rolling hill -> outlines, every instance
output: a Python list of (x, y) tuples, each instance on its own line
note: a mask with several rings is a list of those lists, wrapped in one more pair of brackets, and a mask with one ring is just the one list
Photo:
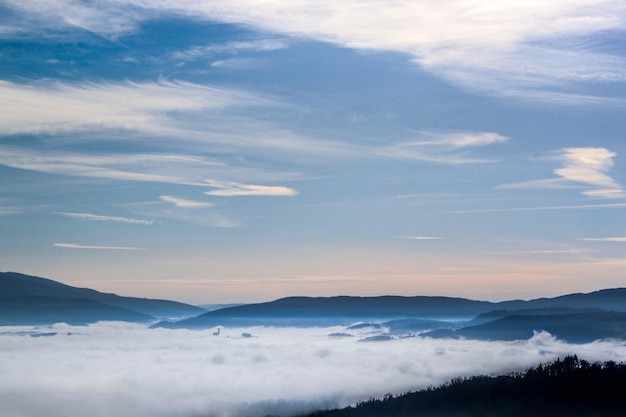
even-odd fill
[(536, 330), (546, 331), (564, 341), (575, 343), (585, 343), (600, 339), (617, 339), (626, 340), (626, 313), (620, 312), (598, 311), (586, 311), (563, 314), (535, 315), (522, 314), (518, 315), (513, 312), (512, 314), (489, 322), (474, 326), (466, 326), (454, 330), (442, 329), (424, 333), (423, 336), (438, 338), (459, 338), (489, 340), (523, 340), (531, 338)]
[(419, 296), (411, 297), (394, 296), (364, 297), (338, 296), (336, 297), (288, 297), (265, 303), (250, 304), (212, 311), (192, 318), (176, 322), (161, 322), (155, 327), (180, 328), (207, 328), (219, 325), (228, 326), (268, 325), (281, 326), (299, 326), (346, 325), (359, 321), (392, 319), (397, 318), (423, 318), (445, 320), (471, 319), (478, 314), (494, 309), (494, 303), (460, 298)]
[(240, 327), (257, 325), (278, 326), (346, 326), (359, 322), (369, 325), (379, 325), (379, 333), (370, 340), (390, 340), (394, 338), (418, 335), (437, 338), (449, 337), (488, 340), (509, 340), (528, 339), (537, 331), (547, 331), (561, 339), (577, 343), (609, 338), (626, 339), (626, 288), (602, 290), (585, 294), (580, 293), (550, 298), (505, 301), (497, 303), (459, 298), (418, 296), (414, 297), (387, 296), (379, 297), (289, 297), (266, 303), (252, 304), (221, 309), (176, 322), (164, 321), (152, 327), (203, 329), (219, 326)]
[(440, 338), (462, 338), (488, 340), (509, 340), (528, 339), (537, 331), (547, 331), (561, 339), (576, 343), (609, 338), (626, 340), (626, 288), (606, 289), (585, 294), (579, 293), (549, 298), (492, 302), (449, 297), (421, 296), (337, 297), (289, 297), (263, 303), (228, 306), (211, 311), (178, 302), (122, 296), (69, 286), (52, 280), (12, 272), (0, 273), (0, 325), (34, 325), (64, 322), (71, 324), (82, 324), (105, 320), (151, 323), (161, 319), (154, 327), (196, 329), (207, 329), (219, 326), (230, 327), (269, 326), (292, 327), (323, 326), (346, 326), (345, 334), (364, 334), (359, 328), (368, 328), (366, 339), (379, 341), (412, 336)]
[(180, 319), (204, 313), (204, 309), (186, 304), (172, 301), (120, 296), (113, 294), (99, 292), (92, 289), (72, 287), (53, 280), (11, 272), (0, 273), (0, 325), (26, 324), (33, 325), (63, 322), (74, 324), (90, 323), (103, 320), (114, 320), (134, 322), (146, 322), (157, 319)]

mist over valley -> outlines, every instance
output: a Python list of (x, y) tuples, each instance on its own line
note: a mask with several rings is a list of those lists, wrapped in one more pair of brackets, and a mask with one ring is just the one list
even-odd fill
[[(573, 354), (591, 361), (626, 361), (626, 346), (621, 320), (592, 340), (562, 338), (542, 328), (542, 323), (552, 325), (552, 319), (580, 315), (591, 317), (609, 314), (619, 318), (623, 312), (603, 310), (599, 307), (620, 307), (624, 291), (618, 289), (539, 300), (492, 303), (444, 297), (294, 297), (266, 303), (229, 306), (213, 311), (200, 310), (196, 318), (162, 322), (163, 316), (144, 317), (129, 309), (122, 320), (107, 320), (107, 299), (119, 304), (121, 297), (65, 286), (49, 280), (19, 274), (1, 273), (0, 321), (0, 368), (4, 374), (0, 382), (0, 415), (9, 417), (64, 416), (80, 415), (133, 417), (214, 416), (287, 416), (349, 406), (365, 400), (437, 386), (455, 378), (517, 372)], [(516, 338), (506, 337), (508, 333), (491, 329), (491, 337), (467, 337), (471, 329), (521, 317), (533, 322), (528, 336), (520, 324)], [(574, 333), (585, 335), (599, 334), (596, 325), (587, 322)], [(56, 309), (74, 320), (51, 324)], [(141, 299), (141, 309), (152, 303), (171, 305), (166, 301)], [(97, 310), (84, 310), (94, 300), (103, 300)], [(204, 325), (187, 325), (199, 319)], [(77, 298), (67, 297), (67, 293), (81, 295)], [(21, 326), (26, 319), (36, 321)], [(190, 309), (180, 303), (177, 308)]]

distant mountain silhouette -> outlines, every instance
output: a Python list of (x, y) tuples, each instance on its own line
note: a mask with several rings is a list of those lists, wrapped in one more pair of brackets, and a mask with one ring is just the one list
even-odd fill
[(0, 325), (38, 325), (51, 324), (63, 322), (74, 325), (82, 325), (99, 321), (116, 321), (145, 322), (155, 319), (149, 315), (104, 304), (92, 299), (47, 297), (28, 295), (20, 295), (0, 298)]
[(218, 325), (233, 326), (265, 325), (286, 326), (314, 326), (350, 324), (360, 320), (387, 320), (399, 318), (458, 319), (470, 319), (478, 314), (491, 310), (496, 304), (490, 302), (470, 300), (461, 298), (416, 296), (412, 297), (392, 296), (364, 297), (338, 296), (336, 297), (289, 297), (266, 303), (250, 304), (212, 311), (183, 321), (158, 323), (155, 327), (179, 328), (210, 328)]
[[(376, 297), (289, 297), (266, 303), (252, 304), (221, 309), (176, 322), (164, 321), (152, 327), (200, 329), (218, 326), (242, 327), (256, 325), (287, 326), (303, 326), (348, 325), (360, 322), (360, 326), (374, 328), (377, 324), (383, 331), (369, 335), (366, 340), (389, 340), (395, 337), (420, 335), (431, 337), (458, 337), (488, 340), (508, 340), (527, 339), (533, 336), (534, 331), (545, 330), (559, 338), (577, 343), (606, 338), (626, 339), (626, 288), (602, 290), (586, 294), (573, 294), (551, 298), (542, 298), (528, 301), (516, 300), (495, 303), (458, 298), (417, 296), (413, 297), (388, 296)], [(343, 332), (349, 335), (353, 327)]]
[(474, 326), (489, 322), (509, 316), (514, 315), (541, 316), (546, 315), (565, 314), (578, 313), (597, 312), (606, 311), (598, 308), (585, 308), (555, 307), (548, 307), (546, 308), (535, 308), (515, 310), (495, 310), (480, 314), (472, 320), (464, 325), (469, 326)]
[(562, 340), (574, 343), (585, 343), (600, 339), (619, 339), (626, 340), (626, 313), (620, 312), (594, 311), (587, 311), (578, 313), (541, 315), (514, 314), (479, 325), (463, 327), (455, 330), (442, 329), (423, 334), (423, 336), (439, 338), (447, 337), (488, 340), (513, 340), (528, 339), (537, 331), (546, 331)]
[(48, 279), (11, 272), (0, 273), (0, 325), (31, 324), (47, 324), (59, 322), (74, 324), (81, 324), (104, 320), (116, 320), (134, 322), (144, 322), (156, 319), (179, 319), (200, 314), (206, 311), (197, 307), (172, 301), (119, 296), (114, 294), (103, 293), (90, 289), (73, 287)]
[(498, 309), (518, 310), (523, 309), (555, 308), (559, 307), (578, 309), (599, 308), (608, 311), (617, 311), (626, 312), (626, 288), (616, 288), (614, 289), (605, 289), (596, 291), (589, 293), (576, 293), (559, 296), (552, 298), (542, 298), (526, 301), (520, 300), (506, 301), (498, 303)]
[(585, 294), (579, 293), (550, 298), (496, 302), (480, 301), (461, 298), (428, 296), (332, 297), (288, 297), (265, 303), (237, 305), (210, 311), (197, 307), (172, 301), (120, 296), (96, 291), (92, 289), (72, 287), (52, 280), (12, 272), (0, 273), (0, 325), (25, 324), (46, 324), (60, 322), (75, 324), (90, 323), (101, 320), (117, 320), (133, 322), (145, 322), (161, 319), (154, 327), (204, 329), (220, 326), (231, 327), (246, 327), (259, 325), (291, 327), (324, 326), (349, 326), (341, 334), (357, 336), (369, 341), (383, 341), (401, 337), (415, 336), (464, 338), (490, 340), (514, 340), (531, 338), (534, 332), (544, 330), (561, 339), (577, 343), (607, 338), (626, 339), (626, 288), (606, 289)]

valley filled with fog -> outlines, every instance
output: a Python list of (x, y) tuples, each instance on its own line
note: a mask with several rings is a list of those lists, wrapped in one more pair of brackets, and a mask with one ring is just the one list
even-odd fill
[(203, 330), (148, 329), (143, 325), (115, 322), (102, 322), (87, 326), (70, 326), (63, 324), (41, 327), (2, 327), (0, 333), (0, 372), (0, 415), (10, 417), (50, 416), (135, 417), (239, 416), (292, 415), (317, 409), (345, 406), (373, 397), (381, 397), (388, 393), (397, 394), (441, 384), (453, 378), (481, 374), (497, 374), (523, 370), (572, 353), (591, 361), (626, 361), (626, 347), (624, 342), (601, 341), (584, 344), (566, 344), (545, 333), (539, 333), (527, 341), (496, 342), (409, 337), (380, 341), (364, 341), (379, 334), (381, 330), (370, 327), (347, 329), (343, 327), (309, 328), (275, 328), (271, 327), (227, 328)]

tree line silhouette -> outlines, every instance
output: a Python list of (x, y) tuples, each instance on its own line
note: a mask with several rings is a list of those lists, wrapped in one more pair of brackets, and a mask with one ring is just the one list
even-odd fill
[(495, 377), (479, 376), (455, 379), (441, 386), (404, 394), (396, 397), (390, 394), (381, 399), (370, 399), (348, 408), (313, 412), (308, 417), (520, 417), (622, 417), (626, 416), (626, 365), (613, 362), (590, 363), (575, 356), (568, 356), (548, 364), (543, 364), (523, 372), (511, 373)]

